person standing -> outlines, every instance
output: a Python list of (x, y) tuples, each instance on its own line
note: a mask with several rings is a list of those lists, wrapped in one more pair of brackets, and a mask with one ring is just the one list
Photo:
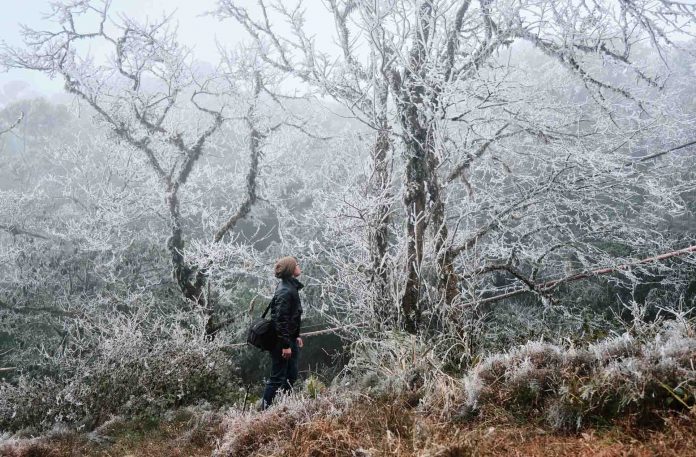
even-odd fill
[(302, 309), (299, 291), (305, 286), (297, 279), (301, 273), (300, 265), (295, 257), (284, 257), (277, 260), (274, 269), (275, 277), (280, 279), (271, 303), (271, 320), (277, 336), (275, 346), (269, 351), (272, 363), (271, 375), (266, 384), (261, 403), (261, 410), (268, 408), (272, 403), (278, 390), (285, 392), (290, 392), (298, 376), (298, 366), (299, 350), (304, 346), (300, 334)]

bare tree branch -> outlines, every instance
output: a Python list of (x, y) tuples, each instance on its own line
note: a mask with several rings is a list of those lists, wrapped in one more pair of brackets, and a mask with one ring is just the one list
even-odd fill
[(4, 135), (4, 134), (8, 133), (17, 127), (22, 121), (24, 117), (24, 113), (22, 112), (14, 123), (3, 129), (0, 129), (0, 136)]
[[(538, 291), (547, 293), (560, 286), (567, 283), (628, 270), (635, 266), (644, 265), (663, 261), (672, 258), (696, 253), (696, 246), (691, 246), (686, 248), (661, 254), (656, 256), (642, 259), (634, 262), (623, 264), (613, 267), (606, 267), (594, 269), (587, 272), (572, 274), (559, 279), (528, 285), (530, 287), (523, 289), (517, 289), (501, 294), (495, 296), (467, 302), (460, 305), (464, 307), (475, 305), (479, 305), (498, 301), (532, 291)], [(490, 269), (489, 271), (495, 271), (495, 269)]]

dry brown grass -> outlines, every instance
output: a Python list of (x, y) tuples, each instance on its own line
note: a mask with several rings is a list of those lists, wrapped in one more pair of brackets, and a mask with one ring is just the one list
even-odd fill
[(581, 434), (563, 434), (530, 422), (521, 424), (513, 416), (501, 409), (490, 408), (482, 419), (464, 423), (455, 423), (430, 414), (426, 415), (409, 405), (409, 400), (402, 398), (377, 400), (368, 398), (358, 398), (348, 403), (345, 408), (331, 409), (326, 400), (303, 418), (294, 412), (297, 405), (281, 406), (261, 414), (247, 414), (242, 421), (233, 417), (228, 419), (227, 431), (222, 446), (216, 451), (215, 456), (337, 457), (370, 456), (425, 457), (484, 456), (669, 456), (696, 456), (696, 418), (692, 415), (671, 415), (650, 427), (637, 424), (637, 416), (630, 416), (607, 428), (586, 428)]
[(100, 434), (103, 441), (99, 443), (89, 439), (87, 435), (71, 432), (49, 438), (39, 439), (11, 440), (4, 443), (0, 442), (0, 457), (126, 457), (209, 457), (222, 433), (220, 426), (220, 415), (182, 410), (176, 417), (153, 424), (147, 424), (140, 421), (115, 422), (111, 425), (104, 427)]
[[(133, 424), (116, 424), (114, 429), (104, 431), (116, 440), (112, 443), (99, 445), (86, 439), (84, 435), (68, 434), (49, 440), (27, 440), (0, 447), (0, 455), (4, 457), (131, 456), (144, 457), (167, 456), (236, 456), (295, 457), (362, 456), (431, 457), (558, 456), (603, 457), (696, 456), (696, 416), (687, 414), (677, 415), (673, 413), (660, 422), (647, 427), (637, 423), (637, 416), (625, 417), (610, 427), (585, 429), (580, 434), (562, 434), (529, 422), (521, 423), (502, 408), (491, 407), (481, 419), (463, 423), (443, 420), (432, 414), (425, 414), (412, 407), (409, 398), (377, 399), (358, 397), (345, 402), (342, 408), (332, 408), (339, 402), (326, 400), (294, 400), (262, 413), (248, 413), (229, 417), (223, 427), (218, 419), (198, 415), (162, 422), (149, 430), (136, 430)], [(222, 445), (214, 450), (216, 440), (221, 440)]]
[(428, 428), (430, 433), (428, 442), (424, 448), (403, 455), (427, 457), (442, 456), (479, 456), (483, 457), (512, 456), (589, 457), (601, 456), (606, 457), (633, 456), (637, 457), (660, 456), (696, 456), (696, 430), (693, 419), (672, 417), (660, 429), (647, 429), (636, 426), (627, 421), (605, 429), (590, 428), (579, 434), (561, 434), (529, 424), (519, 425), (508, 424), (501, 427), (476, 425), (461, 427), (454, 427), (441, 424), (431, 424)]

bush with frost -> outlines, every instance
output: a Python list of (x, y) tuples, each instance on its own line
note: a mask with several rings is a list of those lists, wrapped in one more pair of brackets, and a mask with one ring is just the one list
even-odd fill
[(63, 352), (46, 357), (45, 363), (39, 372), (25, 372), (11, 381), (0, 381), (0, 430), (34, 432), (48, 429), (62, 423), (79, 428), (90, 429), (102, 423), (112, 415), (132, 416), (146, 414), (157, 414), (171, 408), (199, 402), (203, 400), (226, 401), (230, 395), (237, 395), (237, 379), (235, 368), (218, 339), (211, 342), (205, 333), (205, 318), (195, 313), (181, 313), (175, 316), (158, 316), (153, 308), (143, 306), (142, 310), (131, 314), (114, 314), (96, 321), (84, 319)]
[(283, 455), (283, 445), (290, 441), (296, 429), (299, 424), (306, 424), (318, 419), (339, 415), (349, 407), (350, 399), (346, 397), (340, 399), (330, 396), (323, 396), (310, 400), (300, 396), (280, 396), (272, 407), (262, 412), (233, 410), (229, 411), (222, 423), (224, 435), (218, 448), (214, 453), (214, 457), (240, 457), (254, 455)]
[(480, 362), (465, 378), (463, 384), (464, 408), (470, 412), (482, 409), (491, 404), (502, 406), (509, 411), (529, 417), (544, 416), (549, 424), (558, 429), (578, 429), (584, 421), (596, 419), (607, 420), (621, 413), (630, 412), (646, 415), (657, 409), (672, 408), (693, 408), (696, 392), (696, 330), (693, 323), (682, 319), (665, 322), (651, 332), (645, 332), (640, 335), (625, 334), (600, 341), (583, 348), (569, 347), (543, 342), (530, 342), (506, 353), (491, 355)]
[(441, 364), (434, 353), (432, 343), (425, 340), (421, 337), (400, 332), (382, 333), (379, 337), (363, 337), (353, 343), (351, 347), (351, 357), (341, 374), (334, 379), (333, 384), (335, 388), (357, 390), (375, 397), (392, 395), (396, 392), (420, 393), (422, 386), (436, 373), (432, 370)]

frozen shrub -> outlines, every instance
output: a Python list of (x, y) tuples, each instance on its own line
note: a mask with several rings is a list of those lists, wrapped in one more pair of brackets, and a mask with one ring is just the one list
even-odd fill
[[(559, 348), (551, 344), (539, 342), (531, 342), (526, 345), (509, 353), (492, 355), (479, 363), (465, 379), (464, 387), (467, 398), (466, 406), (474, 410), (480, 402), (505, 401), (509, 408), (524, 409), (535, 407), (540, 398), (552, 384), (563, 362), (563, 354)], [(499, 389), (500, 384), (506, 386), (505, 392)]]
[(272, 407), (262, 412), (243, 412), (235, 410), (230, 411), (222, 424), (225, 434), (221, 444), (215, 452), (213, 457), (238, 457), (249, 456), (257, 453), (267, 455), (283, 455), (282, 448), (284, 443), (290, 441), (297, 424), (309, 422), (321, 416), (329, 416), (339, 413), (348, 403), (329, 400), (326, 396), (309, 401), (303, 398), (280, 396), (277, 403)]
[(351, 349), (351, 358), (341, 374), (333, 379), (333, 386), (341, 388), (351, 388), (373, 396), (390, 396), (395, 392), (407, 392), (414, 395), (412, 401), (417, 402), (417, 395), (421, 389), (434, 375), (433, 367), (438, 366), (439, 362), (433, 353), (431, 344), (420, 337), (399, 332), (389, 332), (378, 338), (363, 338), (355, 342)]
[(646, 334), (639, 338), (623, 335), (597, 342), (584, 349), (568, 348), (547, 343), (532, 342), (503, 354), (496, 354), (484, 359), (464, 378), (463, 394), (465, 398), (464, 407), (474, 411), (488, 404), (502, 405), (510, 411), (531, 417), (542, 411), (549, 425), (561, 429), (578, 429), (584, 420), (599, 418), (608, 419), (628, 410), (641, 414), (648, 414), (655, 409), (674, 407), (690, 407), (694, 404), (696, 388), (696, 339), (693, 324), (683, 320), (667, 321), (651, 335)]
[(631, 335), (627, 333), (614, 338), (606, 339), (593, 344), (590, 344), (588, 349), (596, 360), (610, 360), (636, 356), (640, 355), (640, 347)]
[(423, 396), (423, 400), (420, 405), (421, 410), (427, 414), (436, 416), (440, 419), (451, 420), (467, 419), (474, 410), (470, 407), (466, 405), (464, 400), (466, 396), (462, 394), (464, 387), (462, 380), (445, 374), (433, 377), (431, 381), (424, 386), (427, 392)]
[[(208, 341), (194, 316), (187, 316), (192, 322), (188, 328), (162, 318), (142, 316), (118, 316), (98, 326), (99, 336), (80, 343), (65, 354), (47, 360), (46, 375), (36, 376), (22, 374), (13, 382), (0, 382), (0, 430), (38, 432), (62, 423), (80, 428), (91, 429), (107, 420), (112, 415), (132, 416), (146, 414), (157, 414), (171, 408), (192, 404), (203, 400), (226, 401), (231, 394), (236, 395), (236, 374), (229, 358), (222, 350), (221, 343)], [(85, 324), (82, 334), (91, 330)]]
[(175, 416), (168, 420), (185, 419), (187, 424), (186, 431), (180, 435), (177, 441), (184, 444), (193, 444), (199, 446), (203, 446), (210, 442), (214, 442), (219, 433), (223, 415), (222, 411), (214, 410), (209, 409), (211, 405), (204, 403), (203, 405), (191, 406), (169, 413)]

